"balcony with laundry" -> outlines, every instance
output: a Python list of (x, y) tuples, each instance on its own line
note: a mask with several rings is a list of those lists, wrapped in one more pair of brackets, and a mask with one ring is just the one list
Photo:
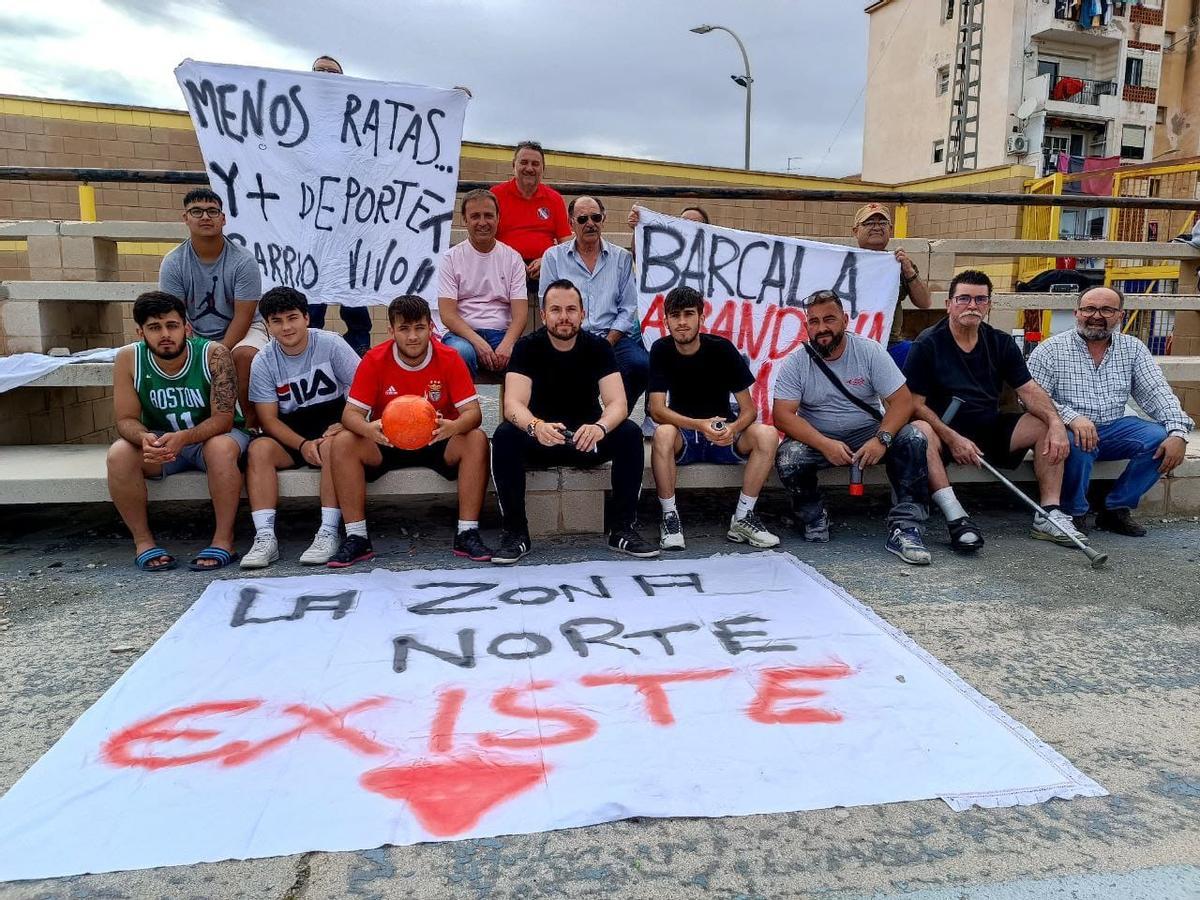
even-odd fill
[(1127, 16), (1131, 3), (1108, 0), (1054, 0), (1029, 4), (1028, 14), (1030, 22), (1031, 37), (1035, 39), (1053, 39), (1084, 47), (1102, 47), (1120, 43), (1124, 32), (1118, 25), (1119, 20)]

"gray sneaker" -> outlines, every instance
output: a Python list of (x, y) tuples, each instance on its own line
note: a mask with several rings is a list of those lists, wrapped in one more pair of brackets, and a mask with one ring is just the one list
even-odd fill
[(822, 510), (820, 516), (812, 522), (803, 524), (803, 536), (805, 541), (822, 543), (829, 542), (830, 538), (830, 520), (827, 511)]
[(780, 539), (775, 535), (769, 532), (755, 513), (753, 511), (742, 519), (732, 518), (726, 535), (728, 540), (740, 543), (746, 543), (753, 547), (763, 549), (776, 547), (780, 543)]
[(664, 514), (660, 528), (660, 548), (667, 550), (685, 550), (685, 541), (678, 512), (669, 512)]
[(1060, 509), (1054, 509), (1049, 512), (1047, 516), (1043, 516), (1039, 513), (1035, 513), (1030, 533), (1033, 538), (1073, 546), (1069, 534), (1084, 543), (1088, 542), (1088, 536), (1076, 528), (1072, 517)]
[(887, 550), (898, 556), (907, 563), (914, 565), (928, 565), (931, 561), (931, 554), (925, 546), (919, 532), (916, 528), (898, 528), (893, 528), (885, 546)]

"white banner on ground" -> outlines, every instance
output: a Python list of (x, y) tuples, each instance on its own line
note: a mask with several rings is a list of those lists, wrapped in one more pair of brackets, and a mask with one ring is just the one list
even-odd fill
[(185, 61), (174, 71), (193, 121), (212, 187), (223, 199), (227, 218), (226, 235), (253, 252), (262, 273), (264, 289), (285, 284), (305, 292), (311, 301), (357, 306), (386, 303), (401, 293), (416, 293), (435, 303), (438, 260), (449, 246), (467, 96), (461, 91), (340, 76)]
[(959, 809), (1105, 794), (1103, 789), (875, 614), (788, 554), (755, 554), (706, 559), (402, 572), (212, 582), (197, 603), (0, 799), (0, 880), (32, 878), (548, 830), (639, 816), (725, 816), (941, 798)]
[(663, 304), (664, 296), (677, 285), (695, 288), (707, 299), (705, 331), (731, 340), (746, 358), (757, 383), (751, 390), (763, 420), (770, 424), (774, 377), (780, 361), (807, 339), (802, 301), (816, 290), (837, 290), (850, 317), (849, 330), (885, 343), (891, 327), (899, 288), (899, 265), (893, 254), (725, 228), (664, 215), (639, 207), (640, 219), (635, 233), (641, 329), (646, 346), (667, 334)]

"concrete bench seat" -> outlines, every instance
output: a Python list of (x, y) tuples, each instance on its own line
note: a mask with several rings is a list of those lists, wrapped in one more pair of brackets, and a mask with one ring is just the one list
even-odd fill
[[(28, 388), (75, 387), (112, 387), (112, 363), (80, 363), (65, 366), (24, 386)], [(1169, 382), (1183, 382), (1200, 381), (1200, 356), (1159, 356), (1154, 358)], [(502, 382), (497, 374), (481, 370), (476, 379), (476, 384), (497, 385)]]
[[(0, 455), (0, 505), (109, 502), (105, 469), (106, 447), (97, 444), (7, 447)], [(558, 533), (599, 533), (603, 527), (604, 494), (609, 484), (607, 465), (592, 470), (560, 469), (530, 472), (527, 484), (527, 508), (533, 533), (539, 536)], [(1170, 478), (1164, 480), (1144, 499), (1141, 509), (1149, 515), (1192, 515), (1200, 513), (1200, 431), (1189, 437), (1188, 457)], [(368, 487), (368, 497), (453, 497), (457, 486), (426, 468), (390, 472)], [(734, 489), (741, 485), (741, 467), (698, 464), (679, 470), (679, 490)], [(150, 500), (205, 500), (208, 496), (205, 475), (189, 471), (149, 485)], [(287, 498), (317, 497), (320, 473), (311, 469), (280, 472), (280, 495)], [(985, 483), (993, 481), (985, 471), (953, 466), (951, 477), (956, 484)], [(820, 482), (833, 490), (845, 487), (847, 475), (843, 469), (822, 471)], [(1122, 471), (1123, 462), (1107, 462), (1096, 465), (1095, 477), (1112, 480)], [(1010, 477), (1016, 482), (1033, 482), (1033, 465), (1026, 460)], [(873, 467), (865, 473), (865, 483), (879, 487), (886, 483), (883, 467)], [(643, 488), (653, 491), (647, 443)], [(774, 473), (767, 486), (781, 488)]]

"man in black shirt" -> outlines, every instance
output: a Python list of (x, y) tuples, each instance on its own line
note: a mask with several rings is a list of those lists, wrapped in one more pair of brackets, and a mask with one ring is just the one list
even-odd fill
[[(649, 413), (658, 426), (652, 441), (652, 466), (663, 515), (659, 545), (664, 549), (684, 550), (685, 544), (675, 498), (677, 467), (692, 463), (745, 464), (742, 492), (727, 532), (727, 539), (760, 548), (777, 547), (780, 539), (768, 531), (754, 512), (755, 502), (771, 470), (779, 441), (773, 427), (756, 423), (758, 413), (750, 392), (754, 380), (744, 359), (728, 339), (700, 332), (704, 322), (704, 298), (697, 290), (680, 285), (665, 296), (664, 308), (669, 334), (657, 340), (650, 350)], [(730, 422), (730, 395), (736, 396), (739, 414)]]
[[(956, 275), (949, 285), (946, 319), (925, 330), (913, 344), (903, 370), (915, 403), (914, 424), (927, 437), (929, 478), (932, 498), (946, 517), (953, 549), (971, 553), (983, 545), (982, 533), (967, 515), (950, 485), (945, 464), (951, 457), (960, 464), (978, 466), (981, 456), (996, 467), (1012, 469), (1020, 464), (1029, 448), (1034, 448), (1034, 464), (1042, 505), (1049, 516), (1035, 514), (1031, 536), (1069, 545), (1065, 530), (1084, 540), (1069, 516), (1059, 508), (1064, 462), (1071, 448), (1062, 422), (1048, 394), (1032, 378), (1012, 337), (984, 323), (993, 290), (989, 277), (980, 271), (966, 270)], [(999, 399), (1004, 383), (1014, 389), (1028, 413), (1000, 413)], [(964, 401), (950, 426), (941, 419), (954, 396)]]
[(568, 279), (550, 282), (542, 298), (543, 327), (516, 342), (504, 383), (504, 420), (495, 431), (493, 442), (493, 474), (502, 515), (501, 547), (492, 556), (492, 563), (512, 564), (528, 553), (531, 546), (525, 509), (526, 469), (562, 466), (590, 468), (611, 459), (612, 500), (608, 544), (611, 549), (640, 558), (658, 557), (660, 551), (637, 534), (633, 527), (644, 462), (640, 429), (629, 420), (624, 388), (611, 344), (606, 340), (581, 330), (583, 318), (582, 295)]

